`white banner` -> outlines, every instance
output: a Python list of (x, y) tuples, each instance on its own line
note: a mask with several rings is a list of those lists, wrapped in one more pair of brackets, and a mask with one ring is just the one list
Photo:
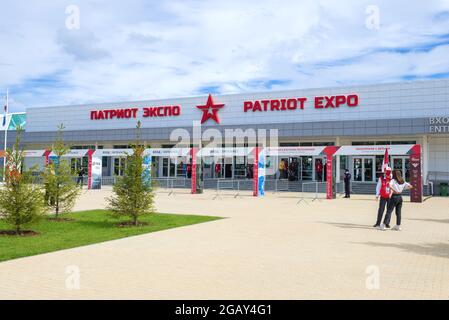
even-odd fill
[(334, 155), (384, 155), (387, 148), (389, 155), (407, 155), (409, 151), (413, 148), (414, 145), (379, 145), (375, 146), (341, 146)]
[(258, 182), (258, 190), (257, 192), (258, 196), (264, 196), (265, 194), (265, 169), (266, 155), (266, 151), (267, 150), (263, 149), (259, 152), (258, 159), (258, 171), (257, 169), (258, 178), (257, 176)]
[(146, 155), (148, 156), (144, 156), (143, 161), (143, 165), (142, 179), (143, 183), (151, 183), (151, 178), (152, 160), (152, 156)]
[(153, 148), (149, 149), (146, 149), (144, 154), (153, 156), (158, 157), (169, 157), (173, 158), (178, 157), (185, 157), (189, 155), (191, 149), (189, 148)]
[[(77, 158), (81, 158), (85, 156), (87, 156), (88, 149), (74, 149), (76, 150), (71, 150), (64, 155), (63, 157)], [(51, 157), (56, 156), (56, 154), (52, 151), (49, 156)]]
[(266, 154), (270, 156), (317, 156), (321, 154), (325, 148), (324, 146), (319, 146), (321, 147), (269, 147), (265, 149), (267, 149)]
[(93, 157), (92, 155), (91, 181), (91, 189), (101, 189), (102, 169), (102, 158), (95, 155)]
[(199, 150), (198, 155), (202, 157), (212, 156), (215, 157), (227, 157), (242, 156), (246, 156), (252, 153), (254, 147), (238, 147), (234, 148), (203, 148)]
[(24, 152), (24, 156), (27, 157), (43, 157), (46, 150), (27, 150)]
[(97, 149), (94, 154), (96, 156), (101, 156), (120, 157), (124, 157), (124, 156), (133, 154), (133, 149)]

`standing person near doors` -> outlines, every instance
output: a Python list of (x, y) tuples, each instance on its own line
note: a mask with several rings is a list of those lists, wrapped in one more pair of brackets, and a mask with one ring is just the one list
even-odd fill
[(284, 160), (282, 159), (279, 164), (279, 170), (280, 174), (279, 175), (280, 179), (283, 179), (284, 178), (285, 164)]
[(85, 174), (85, 172), (84, 168), (81, 168), (78, 173), (77, 185), (83, 185), (83, 178)]
[(389, 225), (391, 217), (393, 210), (395, 210), (396, 218), (396, 224), (393, 230), (400, 231), (401, 229), (401, 211), (403, 202), (402, 193), (405, 190), (409, 190), (413, 188), (413, 186), (407, 182), (402, 178), (401, 170), (394, 170), (393, 178), (390, 182), (390, 191), (391, 197), (388, 205), (383, 227), (385, 225)]
[(345, 169), (344, 178), (345, 194), (345, 198), (350, 198), (350, 189), (351, 175), (348, 169)]
[(251, 173), (252, 169), (250, 164), (247, 164), (246, 167), (246, 177), (247, 179), (251, 179)]
[(320, 183), (322, 181), (323, 165), (320, 159), (319, 158), (316, 162), (315, 170), (316, 170), (317, 175), (317, 179)]
[(186, 168), (187, 172), (187, 178), (189, 178), (190, 180), (192, 171), (192, 165), (190, 160), (189, 163), (188, 163)]
[(215, 174), (216, 178), (221, 178), (221, 165), (218, 161), (215, 165)]
[[(378, 180), (376, 188), (376, 199), (380, 198), (379, 202), (379, 206), (378, 210), (376, 224), (372, 227), (377, 228), (381, 227), (382, 220), (385, 209), (387, 206), (390, 199), (390, 191), (391, 171), (391, 167), (386, 167), (384, 173)], [(384, 228), (390, 228), (389, 224), (385, 224)]]

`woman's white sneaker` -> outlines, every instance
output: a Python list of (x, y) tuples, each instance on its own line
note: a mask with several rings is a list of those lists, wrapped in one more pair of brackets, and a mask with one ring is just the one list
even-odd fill
[(402, 230), (400, 226), (396, 225), (391, 229), (397, 231), (401, 231)]

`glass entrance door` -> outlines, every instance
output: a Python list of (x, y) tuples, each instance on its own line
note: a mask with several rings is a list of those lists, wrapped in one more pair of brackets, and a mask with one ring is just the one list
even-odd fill
[(313, 172), (314, 180), (320, 182), (321, 182), (325, 181), (326, 171), (326, 165), (325, 167), (326, 162), (326, 158), (324, 157), (314, 157), (313, 160)]
[(119, 158), (114, 158), (114, 166), (113, 168), (115, 177), (116, 176), (122, 176), (124, 173), (125, 168), (126, 158), (118, 157)]
[(225, 158), (224, 160), (225, 165), (224, 170), (224, 177), (228, 179), (234, 178), (233, 177), (233, 158)]
[(313, 164), (313, 158), (310, 156), (302, 156), (301, 158), (300, 156), (301, 162), (301, 180), (313, 180), (313, 175), (314, 171)]
[(178, 157), (176, 163), (176, 177), (180, 177), (185, 178), (187, 174), (187, 163), (186, 158), (182, 157)]
[(213, 168), (214, 172), (214, 178), (218, 179), (223, 178), (224, 178), (224, 167), (225, 169), (224, 163), (224, 159), (222, 158), (216, 158), (214, 164)]
[(409, 157), (399, 157), (395, 156), (397, 157), (391, 157), (392, 165), (392, 169), (395, 170), (400, 170), (402, 175), (405, 179), (407, 181), (409, 181), (410, 175), (410, 162)]
[(162, 175), (160, 176), (164, 177), (168, 177), (169, 175), (169, 158), (164, 158), (166, 157), (162, 158)]
[(300, 158), (296, 157), (292, 157), (288, 159), (289, 166), (288, 164), (288, 177), (290, 181), (297, 181), (299, 178), (301, 162), (300, 164)]
[(161, 177), (167, 178), (168, 177), (175, 177), (176, 175), (176, 160), (168, 157), (164, 157), (162, 158), (161, 159), (162, 166), (161, 171)]
[(78, 175), (81, 170), (85, 170), (84, 171), (87, 176), (88, 168), (88, 157), (83, 157), (81, 158), (72, 158), (70, 159), (71, 169), (72, 174), (77, 175)]
[(353, 160), (353, 181), (364, 182), (373, 182), (375, 177), (374, 170), (374, 166), (375, 158), (373, 157), (354, 157)]

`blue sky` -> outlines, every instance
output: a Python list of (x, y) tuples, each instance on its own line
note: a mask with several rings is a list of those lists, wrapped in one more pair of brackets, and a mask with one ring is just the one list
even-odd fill
[[(160, 1), (129, 0), (125, 1), (81, 0), (66, 1), (36, 0), (0, 0), (0, 97), (9, 87), (11, 111), (23, 111), (28, 107), (93, 103), (202, 95), (209, 93), (233, 93), (402, 81), (449, 77), (449, 0), (407, 1), (320, 0), (286, 1), (218, 1), (182, 0)], [(79, 28), (69, 29), (65, 24), (70, 15), (65, 11), (68, 5), (75, 5), (79, 10)]]

